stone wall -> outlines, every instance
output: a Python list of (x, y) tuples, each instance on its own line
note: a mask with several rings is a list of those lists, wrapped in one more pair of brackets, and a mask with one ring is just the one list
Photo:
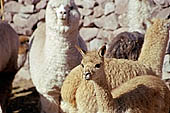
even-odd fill
[[(75, 4), (76, 3), (81, 14), (80, 30), (80, 34), (86, 42), (88, 46), (88, 48), (92, 50), (93, 49), (97, 48), (104, 43), (106, 43), (112, 38), (119, 33), (123, 31), (128, 31), (127, 23), (128, 21), (125, 16), (127, 11), (128, 11), (127, 4), (129, 0), (75, 0)], [(45, 21), (45, 9), (48, 2), (48, 0), (6, 0), (4, 8), (5, 12), (4, 11), (5, 20), (7, 20), (16, 31), (19, 35), (25, 35), (30, 36), (37, 27), (41, 22)], [(152, 17), (156, 17), (167, 18), (170, 14), (170, 0), (150, 0), (152, 7), (151, 13)]]

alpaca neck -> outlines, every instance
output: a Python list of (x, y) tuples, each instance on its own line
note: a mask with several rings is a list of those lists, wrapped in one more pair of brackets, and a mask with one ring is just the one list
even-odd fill
[[(146, 28), (144, 28), (149, 26), (147, 22), (147, 17), (148, 19), (150, 15), (149, 11), (150, 13), (149, 9), (150, 11), (150, 6), (148, 2), (144, 0), (130, 0), (128, 3), (128, 8), (127, 17), (129, 21), (128, 23), (129, 29), (130, 32), (137, 31), (141, 33), (144, 33)], [(146, 24), (146, 26), (145, 26), (142, 24)]]
[(46, 72), (51, 75), (52, 79), (54, 79), (62, 82), (58, 84), (55, 84), (60, 87), (61, 87), (64, 80), (67, 75), (71, 70), (73, 68), (79, 64), (80, 64), (80, 58), (81, 58), (79, 53), (75, 47), (76, 44), (77, 46), (78, 40), (78, 32), (75, 31), (71, 33), (73, 34), (67, 35), (62, 35), (58, 32), (53, 29), (50, 29), (53, 27), (46, 25), (46, 35), (45, 44), (43, 50), (43, 56), (45, 67), (43, 67), (44, 70), (48, 70)]
[(100, 80), (102, 81), (96, 80), (98, 81), (91, 81), (93, 85), (95, 90), (97, 103), (98, 107), (98, 112), (101, 113), (113, 113), (114, 109), (114, 102), (111, 94), (109, 90), (108, 89), (107, 83), (105, 79), (106, 78), (102, 79)]
[(159, 27), (155, 26), (151, 26), (147, 31), (145, 37), (144, 43), (142, 48), (141, 53), (138, 59), (139, 62), (141, 62), (146, 65), (152, 68), (152, 69), (155, 73), (156, 74), (161, 76), (162, 71), (160, 70), (162, 70), (163, 60), (165, 54), (166, 48), (168, 41), (168, 31), (166, 30), (162, 27), (158, 26)]
[(47, 26), (46, 29), (47, 32), (46, 33), (45, 48), (44, 47), (45, 51), (45, 56), (46, 54), (48, 58), (50, 57), (54, 57), (55, 55), (55, 57), (59, 56), (60, 58), (57, 60), (62, 60), (62, 56), (63, 58), (68, 57), (74, 56), (73, 55), (73, 54), (77, 55), (78, 51), (76, 50), (75, 45), (79, 44), (78, 43), (78, 30), (77, 32), (75, 31), (70, 34), (66, 35), (62, 35), (61, 33), (57, 32), (53, 29), (50, 28), (50, 26)]

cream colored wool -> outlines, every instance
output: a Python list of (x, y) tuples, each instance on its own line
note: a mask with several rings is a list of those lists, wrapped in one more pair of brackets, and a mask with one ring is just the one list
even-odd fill
[(43, 24), (38, 27), (33, 34), (31, 38), (32, 38), (31, 43), (32, 43), (30, 51), (29, 60), (30, 58), (30, 68), (31, 76), (33, 83), (40, 94), (41, 99), (40, 97), (41, 102), (42, 112), (51, 113), (58, 113), (60, 108), (59, 109), (60, 99), (60, 89), (64, 80), (67, 75), (71, 70), (73, 68), (79, 64), (81, 60), (81, 56), (75, 47), (75, 45), (78, 45), (83, 48), (86, 49), (86, 47), (85, 42), (80, 38), (78, 29), (79, 25), (80, 15), (75, 4), (73, 0), (50, 0), (48, 3), (46, 11), (46, 24)]
[[(168, 88), (164, 82), (159, 78), (155, 76), (148, 75), (142, 76), (137, 76), (121, 85), (110, 92), (108, 81), (109, 76), (106, 76), (105, 71), (105, 65), (104, 54), (106, 50), (106, 46), (103, 46), (98, 52), (98, 57), (100, 57), (101, 58), (93, 59), (97, 62), (92, 61), (90, 57), (91, 53), (86, 53), (82, 51), (83, 58), (81, 64), (83, 69), (82, 69), (84, 81), (85, 81), (90, 84), (94, 87), (94, 91), (97, 102), (97, 113), (169, 113), (170, 109), (170, 92)], [(89, 107), (92, 104), (88, 104)]]
[(161, 78), (162, 72), (162, 67), (165, 53), (167, 45), (167, 43), (169, 38), (170, 22), (170, 18), (169, 20), (159, 19), (154, 19), (151, 21), (154, 21), (153, 25), (146, 31), (144, 42), (141, 52), (140, 57), (139, 55), (138, 61), (152, 68), (156, 74), (160, 76)]
[[(167, 38), (167, 33), (163, 32), (165, 31), (168, 32), (167, 25), (169, 24), (167, 24), (169, 20), (166, 21), (161, 19), (155, 19), (152, 25), (147, 31), (145, 37), (144, 45), (142, 49), (141, 54), (141, 56), (139, 56), (140, 60), (139, 61), (135, 61), (120, 59), (111, 59), (105, 58), (104, 60), (105, 66), (104, 70), (106, 75), (109, 88), (109, 90), (111, 90), (119, 86), (123, 83), (133, 78), (134, 77), (147, 74), (160, 75), (157, 70), (161, 70), (160, 64), (161, 65), (163, 61), (161, 60), (164, 55), (165, 50), (161, 49), (166, 46), (168, 37)], [(64, 101), (73, 106), (69, 108), (72, 109), (78, 109), (79, 113), (83, 112), (84, 113), (96, 113), (97, 111), (97, 107), (95, 95), (93, 86), (90, 84), (82, 80), (82, 70), (81, 72), (82, 66), (78, 66), (72, 70), (67, 77), (63, 84), (61, 91), (61, 95)], [(90, 52), (89, 59), (91, 59), (94, 63), (95, 64), (97, 59), (101, 60), (100, 59), (95, 51), (94, 52)], [(147, 65), (150, 59), (153, 63), (151, 65)], [(156, 31), (154, 32), (150, 32), (150, 28), (152, 31)], [(152, 35), (156, 37), (155, 38), (151, 37)], [(159, 42), (157, 43), (151, 43), (153, 42)], [(143, 48), (148, 48), (147, 50)], [(157, 28), (161, 28), (162, 29), (157, 29)], [(156, 56), (157, 60), (155, 61)], [(159, 47), (161, 48), (157, 48), (157, 46)], [(148, 62), (145, 61), (148, 60)], [(153, 52), (148, 52), (151, 51)], [(143, 58), (143, 63), (142, 61)]]

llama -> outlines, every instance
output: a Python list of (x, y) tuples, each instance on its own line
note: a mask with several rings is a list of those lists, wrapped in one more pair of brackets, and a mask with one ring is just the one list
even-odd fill
[[(110, 90), (115, 88), (122, 84), (123, 83), (137, 76), (142, 75), (155, 75), (160, 76), (157, 72), (157, 70), (154, 70), (157, 65), (158, 64), (162, 64), (163, 61), (161, 60), (164, 55), (164, 50), (160, 49), (165, 47), (167, 43), (168, 38), (167, 34), (168, 30), (167, 26), (169, 22), (169, 20), (159, 19), (155, 19), (152, 25), (151, 26), (147, 31), (145, 36), (146, 42), (144, 39), (144, 41), (143, 48), (149, 48), (147, 50), (146, 52), (144, 51), (145, 49), (140, 53), (143, 54), (142, 52), (143, 52), (147, 53), (149, 54), (145, 54), (145, 58), (140, 56), (139, 55), (140, 61), (136, 61), (121, 59), (109, 58), (105, 58), (104, 60), (106, 64), (105, 69), (106, 76), (111, 76), (111, 78), (108, 82), (110, 83), (109, 88)], [(62, 109), (65, 111), (69, 109), (78, 109), (79, 112), (85, 112), (96, 113), (97, 106), (96, 105), (96, 99), (94, 98), (90, 98), (95, 96), (93, 86), (90, 84), (86, 82), (82, 81), (82, 70), (81, 72), (82, 67), (83, 66), (79, 65), (71, 71), (64, 82), (61, 90), (61, 94), (62, 98), (69, 107), (67, 108), (63, 105)], [(93, 51), (89, 56), (93, 61), (100, 60), (100, 58), (96, 53), (96, 51)], [(145, 64), (145, 60), (145, 59), (153, 61), (152, 65)], [(153, 46), (152, 40), (154, 40), (154, 42), (161, 42), (159, 43), (155, 43)], [(88, 104), (93, 105), (89, 107), (86, 105)], [(151, 32), (151, 29), (156, 32)], [(147, 36), (153, 36), (151, 37), (146, 37)], [(147, 51), (152, 51), (150, 53), (148, 52)], [(154, 46), (158, 47), (160, 48), (154, 48), (156, 47)], [(156, 58), (157, 60), (152, 60)], [(162, 32), (162, 31), (166, 31), (167, 32)], [(143, 60), (144, 62), (142, 62), (142, 58)], [(150, 59), (147, 58), (149, 57)]]
[(80, 14), (73, 0), (50, 0), (48, 3), (46, 10), (46, 24), (42, 24), (36, 29), (31, 38), (31, 45), (29, 58), (30, 60), (30, 70), (32, 81), (40, 95), (41, 107), (42, 112), (51, 113), (57, 113), (60, 108), (59, 107), (60, 101), (59, 103), (60, 97), (60, 89), (64, 80), (67, 75), (71, 70), (73, 68), (79, 64), (80, 64), (81, 59), (81, 55), (80, 54), (77, 50), (74, 45), (78, 45), (82, 48), (86, 50), (86, 46), (84, 41), (82, 39), (79, 34), (79, 26)]
[(137, 60), (141, 51), (142, 46), (144, 41), (144, 35), (138, 32), (123, 32), (119, 34), (115, 37), (113, 37), (113, 39), (109, 42), (107, 52), (105, 57), (110, 58), (126, 59), (133, 60)]
[[(83, 58), (81, 64), (82, 66), (83, 78), (89, 82), (89, 84), (92, 84), (94, 88), (94, 92), (96, 95), (98, 113), (121, 113), (119, 112), (130, 113), (169, 113), (170, 109), (170, 92), (166, 85), (165, 84), (161, 79), (155, 76), (147, 76), (149, 75), (142, 76), (138, 76), (126, 82), (110, 92), (109, 87), (108, 81), (113, 78), (109, 78), (112, 76), (106, 76), (105, 71), (104, 54), (106, 50), (106, 46), (102, 46), (104, 47), (103, 49), (99, 49), (98, 54), (101, 59), (102, 60), (99, 60), (93, 59), (97, 61), (95, 63), (91, 58), (89, 59), (88, 53), (81, 51)], [(87, 105), (91, 107), (91, 104)]]
[(0, 105), (2, 109), (2, 112), (4, 113), (6, 112), (5, 108), (6, 109), (8, 101), (9, 96), (11, 92), (12, 87), (12, 83), (16, 73), (17, 73), (18, 69), (17, 62), (18, 55), (19, 41), (18, 36), (14, 29), (7, 23), (3, 21), (0, 21), (0, 52), (1, 50), (0, 59), (0, 73), (1, 77), (0, 82)]

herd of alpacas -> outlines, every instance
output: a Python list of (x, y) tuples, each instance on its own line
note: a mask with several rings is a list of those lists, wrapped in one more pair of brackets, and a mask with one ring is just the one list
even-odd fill
[[(40, 96), (40, 107), (41, 113), (170, 113), (170, 91), (164, 81), (161, 79), (162, 73), (163, 62), (169, 37), (170, 23), (170, 19), (146, 19), (150, 16), (148, 13), (150, 9), (146, 0), (132, 0), (129, 3), (129, 9), (128, 18), (134, 18), (128, 23), (131, 28), (129, 32), (122, 32), (112, 39), (109, 44), (101, 46), (98, 50), (92, 51), (87, 50), (86, 44), (83, 40), (79, 33), (79, 28), (80, 14), (73, 0), (49, 0), (46, 10), (45, 24), (44, 22), (35, 30), (30, 39), (23, 36), (19, 36), (11, 26), (6, 22), (2, 20), (0, 22), (0, 75), (2, 76), (0, 80), (0, 113), (6, 113), (6, 110), (11, 92), (12, 88), (12, 83), (16, 74), (23, 66), (28, 56), (29, 70), (32, 81)], [(131, 5), (132, 2), (138, 4), (134, 10)], [(145, 23), (146, 31), (144, 35), (144, 25)], [(138, 10), (140, 6), (144, 10)], [(139, 23), (135, 26), (133, 22)], [(139, 16), (131, 17), (135, 14)]]

